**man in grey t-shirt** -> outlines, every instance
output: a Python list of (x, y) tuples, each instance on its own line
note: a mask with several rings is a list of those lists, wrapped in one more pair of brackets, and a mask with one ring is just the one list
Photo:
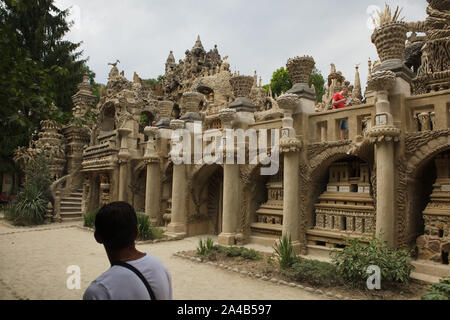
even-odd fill
[(106, 205), (101, 208), (96, 216), (95, 225), (96, 230), (94, 235), (97, 242), (103, 244), (112, 267), (92, 282), (83, 295), (83, 300), (147, 300), (151, 299), (150, 293), (142, 279), (133, 271), (115, 263), (125, 263), (138, 270), (149, 285), (154, 295), (157, 300), (172, 300), (172, 289), (171, 276), (168, 270), (158, 258), (139, 251), (135, 247), (135, 241), (138, 235), (137, 219), (135, 211), (132, 206), (124, 202), (116, 202)]

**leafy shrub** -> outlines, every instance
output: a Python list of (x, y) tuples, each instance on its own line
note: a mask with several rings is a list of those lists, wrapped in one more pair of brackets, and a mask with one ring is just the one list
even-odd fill
[(288, 239), (287, 236), (283, 236), (281, 240), (274, 245), (275, 255), (279, 263), (281, 269), (286, 269), (292, 266), (296, 259), (296, 255), (293, 248), (291, 237), (290, 235)]
[(84, 226), (90, 228), (95, 228), (95, 219), (98, 212), (97, 210), (95, 211), (86, 213), (83, 217), (84, 221)]
[(141, 214), (137, 214), (137, 218), (138, 226), (139, 233), (138, 240), (144, 241), (149, 240), (162, 238), (164, 233), (162, 229), (152, 226), (148, 215)]
[(375, 265), (380, 267), (381, 275), (381, 280), (390, 284), (399, 283), (407, 283), (414, 267), (411, 263), (411, 253), (404, 250), (399, 250), (389, 247), (386, 242), (383, 242), (376, 238), (372, 238), (367, 244), (359, 239), (355, 239), (347, 241), (347, 246), (341, 251), (333, 250), (333, 262), (336, 266), (338, 272), (343, 279), (360, 287), (365, 284), (370, 274), (366, 273), (368, 266)]
[(336, 266), (330, 263), (313, 260), (305, 259), (297, 257), (294, 262), (289, 268), (281, 269), (281, 273), (290, 279), (301, 282), (306, 282), (314, 286), (319, 285), (327, 286), (336, 285), (342, 283), (342, 280), (337, 273)]
[(438, 283), (432, 284), (429, 288), (428, 293), (427, 293), (422, 296), (422, 300), (450, 300), (450, 275), (442, 280)]
[(48, 167), (48, 159), (42, 154), (41, 154), (29, 162), (24, 170), (25, 172), (26, 180), (19, 191), (17, 197), (17, 203), (6, 208), (5, 218), (10, 221), (15, 225), (35, 225), (44, 223), (44, 216), (46, 212), (46, 206), (51, 198), (50, 190), (51, 178)]

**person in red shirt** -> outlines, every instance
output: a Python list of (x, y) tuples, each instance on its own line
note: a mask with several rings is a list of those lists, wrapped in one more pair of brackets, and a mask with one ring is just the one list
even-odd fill
[(338, 92), (334, 94), (333, 99), (333, 109), (335, 109), (344, 108), (345, 106), (346, 98), (343, 98), (348, 94), (348, 90), (345, 88), (340, 92)]
[[(346, 107), (346, 100), (348, 99), (344, 98), (347, 96), (348, 92), (347, 88), (344, 88), (342, 91), (334, 94), (332, 104), (333, 105), (333, 109), (338, 109)], [(341, 139), (344, 140), (346, 139), (346, 135), (348, 128), (347, 119), (342, 119), (340, 125)]]

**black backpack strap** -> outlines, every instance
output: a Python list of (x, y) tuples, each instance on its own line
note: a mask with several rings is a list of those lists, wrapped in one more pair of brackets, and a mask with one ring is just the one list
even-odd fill
[(113, 263), (112, 266), (116, 266), (115, 265), (123, 267), (128, 269), (136, 274), (144, 284), (147, 289), (149, 294), (151, 298), (151, 300), (157, 300), (155, 295), (150, 285), (146, 279), (138, 269), (137, 269), (133, 266), (125, 262), (118, 261), (118, 262)]

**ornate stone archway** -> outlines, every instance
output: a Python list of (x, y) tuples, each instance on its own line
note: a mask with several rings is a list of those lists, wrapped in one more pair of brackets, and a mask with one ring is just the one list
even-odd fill
[[(351, 235), (353, 229), (355, 234), (365, 234), (375, 231), (375, 190), (374, 185), (375, 177), (373, 165), (373, 155), (370, 151), (372, 145), (365, 145), (356, 146), (348, 142), (337, 142), (335, 143), (323, 143), (309, 146), (308, 150), (309, 166), (302, 164), (300, 168), (300, 191), (299, 195), (302, 233), (304, 237), (302, 241), (306, 247), (307, 241), (326, 242), (335, 245), (341, 244), (339, 238), (333, 238), (328, 230), (334, 229), (334, 222), (329, 225), (328, 219), (336, 220), (336, 230), (343, 230)], [(355, 162), (358, 174), (351, 176), (362, 178), (348, 181), (348, 190), (344, 189), (344, 193), (335, 199), (342, 208), (330, 211), (326, 203), (333, 199), (332, 192), (340, 192), (340, 189), (332, 190), (328, 188), (331, 178), (329, 171), (331, 166), (345, 164), (346, 159), (351, 163)], [(326, 227), (324, 217), (323, 221), (324, 225), (316, 228), (316, 206), (320, 206), (321, 213), (318, 217), (327, 216)], [(364, 175), (358, 173), (360, 169), (364, 171)], [(340, 171), (345, 170), (345, 165)], [(321, 198), (320, 204), (316, 203)], [(350, 177), (347, 172), (346, 177)], [(327, 231), (331, 235), (326, 235)], [(363, 182), (362, 177), (365, 177)]]
[[(429, 253), (429, 258), (436, 259), (436, 255), (430, 254), (439, 250), (439, 240), (430, 238), (430, 225), (439, 226), (434, 221), (444, 221), (445, 217), (437, 213), (430, 216), (424, 213), (433, 210), (429, 207), (440, 207), (437, 203), (433, 202), (433, 194), (439, 189), (437, 181), (437, 162), (435, 163), (440, 155), (448, 153), (450, 149), (450, 129), (445, 130), (429, 131), (418, 134), (410, 134), (406, 138), (405, 182), (406, 186), (405, 215), (405, 244), (410, 245), (416, 243), (416, 238), (420, 254), (419, 258), (427, 259)], [(439, 197), (441, 200), (442, 194)]]
[(439, 153), (449, 148), (450, 148), (450, 129), (442, 130), (430, 131), (413, 134), (408, 134), (405, 139), (405, 140), (407, 171), (408, 175), (412, 177), (416, 175), (418, 170), (429, 160)]
[[(222, 220), (223, 176), (223, 165), (204, 165), (195, 165), (189, 175), (188, 182), (188, 188), (187, 207), (192, 208), (188, 213), (188, 222), (196, 224), (201, 223), (209, 223), (210, 225), (208, 233), (212, 233), (219, 234), (221, 231)], [(202, 227), (206, 230), (206, 226)]]

